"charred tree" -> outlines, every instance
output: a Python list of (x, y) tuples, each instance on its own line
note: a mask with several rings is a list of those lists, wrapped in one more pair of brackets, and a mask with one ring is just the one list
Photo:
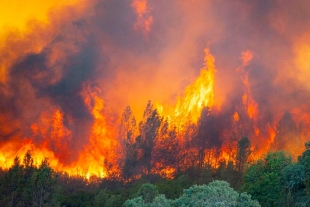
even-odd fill
[(138, 155), (139, 156), (142, 167), (146, 169), (146, 173), (148, 174), (151, 172), (152, 166), (152, 157), (153, 151), (158, 140), (158, 135), (160, 126), (162, 122), (162, 119), (155, 108), (155, 110), (153, 110), (153, 106), (150, 101), (149, 101), (145, 110), (144, 113), (143, 121), (139, 123), (139, 128), (140, 134), (137, 138), (136, 143), (139, 147), (139, 151), (140, 156)]
[[(198, 127), (196, 136), (194, 140), (195, 144), (198, 149), (198, 165), (199, 169), (202, 169), (203, 167), (206, 156), (206, 150), (216, 149), (214, 150), (216, 151), (221, 147), (222, 141), (221, 143), (219, 132), (216, 127), (215, 117), (210, 114), (210, 108), (206, 108), (202, 110), (201, 116), (198, 122)], [(211, 157), (209, 157), (208, 161), (210, 161)]]
[(153, 158), (159, 169), (157, 170), (161, 170), (168, 167), (175, 169), (176, 174), (178, 173), (179, 169), (180, 158), (179, 153), (180, 155), (181, 148), (180, 144), (177, 138), (177, 133), (175, 128), (173, 129), (169, 129), (169, 125), (167, 120), (163, 122), (160, 128), (160, 132), (158, 141), (156, 145), (154, 154)]
[(251, 145), (250, 140), (246, 137), (242, 137), (238, 142), (238, 149), (237, 153), (236, 162), (237, 172), (238, 170), (241, 174), (244, 171), (245, 165), (246, 164), (249, 157), (251, 153)]
[(137, 151), (134, 138), (135, 139), (137, 127), (136, 124), (136, 120), (130, 107), (128, 105), (122, 115), (121, 122), (119, 130), (119, 140), (122, 146), (122, 147), (124, 154), (123, 168), (122, 172), (125, 179), (128, 179), (134, 175), (135, 171), (135, 167), (137, 163)]

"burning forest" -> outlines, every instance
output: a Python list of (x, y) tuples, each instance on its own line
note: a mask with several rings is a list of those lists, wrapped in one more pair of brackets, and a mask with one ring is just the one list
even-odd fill
[(206, 166), (218, 167), (223, 161), (243, 168), (238, 160), (238, 141), (247, 136), (250, 142), (249, 149), (251, 153), (247, 160), (255, 160), (270, 151), (285, 150), (295, 158), (302, 153), (305, 142), (310, 141), (310, 60), (310, 5), (307, 0), (295, 1), (217, 1), (209, 0), (175, 1), (135, 0), (92, 0), (48, 1), (43, 6), (35, 0), (29, 0), (26, 6), (13, 0), (0, 7), (0, 104), (0, 167), (5, 170), (13, 166), (15, 156), (22, 158), (27, 152), (31, 153), (35, 165), (39, 166), (43, 158), (48, 158), (51, 167), (57, 171), (72, 176), (114, 178), (125, 180), (137, 178), (144, 174), (156, 174), (166, 178), (173, 178), (179, 172), (192, 167), (202, 168)]

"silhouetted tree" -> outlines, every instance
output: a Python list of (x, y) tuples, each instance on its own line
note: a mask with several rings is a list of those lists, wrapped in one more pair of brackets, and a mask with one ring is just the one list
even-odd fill
[(206, 154), (206, 150), (209, 149), (213, 149), (218, 150), (221, 146), (221, 141), (219, 138), (219, 132), (216, 127), (215, 118), (215, 117), (210, 114), (210, 109), (208, 108), (204, 108), (201, 113), (201, 116), (198, 122), (198, 129), (196, 137), (194, 140), (198, 149), (198, 165), (199, 169), (202, 169), (203, 167), (204, 162)]
[[(302, 155), (298, 157), (298, 162), (304, 169), (305, 174), (304, 183), (306, 187), (306, 192), (307, 190), (308, 195), (310, 195), (310, 142), (307, 142), (305, 145), (306, 150), (302, 153)], [(310, 204), (310, 201), (309, 202)]]
[(31, 192), (31, 200), (32, 206), (36, 207), (47, 206), (57, 206), (59, 197), (60, 189), (60, 187), (56, 185), (57, 179), (57, 175), (49, 165), (48, 160), (44, 159), (41, 164), (39, 168), (35, 171), (33, 173), (31, 177), (31, 182), (30, 186)]
[(128, 143), (133, 143), (136, 135), (136, 128), (137, 128), (136, 124), (136, 120), (130, 107), (131, 106), (127, 106), (124, 111), (122, 115), (120, 127), (119, 132), (119, 140), (120, 138), (121, 142), (125, 142), (125, 146)]
[(162, 122), (162, 119), (155, 108), (155, 110), (153, 110), (153, 106), (151, 102), (149, 101), (146, 108), (144, 112), (143, 121), (139, 123), (139, 127), (140, 135), (136, 138), (136, 143), (139, 147), (140, 151), (140, 155), (138, 155), (139, 160), (143, 167), (145, 167), (148, 174), (151, 172), (152, 164), (152, 154), (157, 141), (158, 141), (158, 135), (160, 126)]
[(168, 130), (169, 126), (167, 119), (166, 121), (162, 122), (159, 132), (159, 138), (156, 145), (154, 150), (154, 154), (153, 158), (155, 162), (159, 164), (159, 170), (160, 170), (167, 167), (175, 168), (176, 174), (179, 168), (180, 157), (179, 155), (181, 150), (179, 140), (177, 139), (177, 135), (175, 129), (169, 129)]
[(24, 157), (23, 162), (23, 173), (24, 187), (22, 195), (22, 202), (24, 206), (31, 206), (32, 202), (32, 198), (31, 195), (32, 191), (31, 186), (31, 178), (36, 169), (34, 165), (33, 164), (33, 159), (29, 150), (27, 152)]
[(27, 152), (23, 160), (23, 165), (20, 164), (18, 156), (14, 161), (14, 165), (10, 168), (1, 181), (0, 191), (1, 193), (0, 206), (57, 206), (59, 202), (59, 193), (60, 189), (56, 183), (57, 177), (55, 173), (48, 164), (47, 159), (43, 160), (39, 168), (35, 167), (30, 152)]
[(238, 148), (236, 160), (237, 169), (239, 172), (243, 172), (244, 170), (245, 164), (246, 164), (249, 157), (251, 153), (251, 145), (250, 140), (246, 137), (242, 137), (238, 142)]
[(20, 160), (17, 156), (14, 160), (14, 163), (12, 167), (7, 172), (2, 180), (0, 188), (0, 193), (1, 191), (0, 198), (0, 206), (17, 206), (21, 203), (24, 184), (23, 173), (23, 168), (20, 164)]
[(122, 115), (120, 127), (119, 132), (119, 138), (124, 154), (123, 175), (124, 178), (127, 179), (133, 176), (134, 173), (137, 160), (137, 150), (135, 144), (135, 139), (137, 127), (136, 124), (136, 120), (129, 106), (128, 105)]

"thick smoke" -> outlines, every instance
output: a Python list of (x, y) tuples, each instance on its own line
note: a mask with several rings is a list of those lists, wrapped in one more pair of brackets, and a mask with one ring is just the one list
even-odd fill
[(93, 119), (85, 103), (82, 95), (83, 87), (88, 84), (101, 89), (106, 108), (119, 116), (127, 104), (131, 106), (137, 117), (141, 118), (144, 107), (148, 100), (166, 105), (173, 105), (186, 86), (198, 76), (203, 63), (203, 49), (209, 47), (216, 60), (215, 98), (221, 108), (221, 115), (226, 114), (230, 116), (241, 107), (244, 90), (240, 76), (236, 70), (242, 63), (240, 56), (243, 51), (250, 50), (254, 56), (252, 62), (244, 68), (248, 73), (250, 86), (254, 99), (258, 105), (259, 116), (257, 126), (262, 129), (262, 135), (268, 134), (268, 126), (275, 126), (287, 110), (291, 113), (294, 121), (310, 124), (309, 117), (301, 114), (310, 114), (310, 107), (305, 104), (310, 97), (309, 71), (310, 47), (310, 4), (307, 0), (301, 1), (247, 1), (243, 0), (233, 1), (200, 0), (196, 1), (176, 1), (152, 0), (146, 1), (148, 7), (147, 14), (152, 20), (147, 32), (137, 29), (137, 15), (133, 6), (133, 1), (125, 0), (98, 0), (87, 3), (81, 2), (63, 9), (53, 10), (49, 13), (49, 25), (44, 25), (39, 22), (29, 22), (27, 31), (23, 35), (9, 29), (6, 34), (6, 39), (1, 47), (0, 63), (4, 69), (0, 71), (3, 76), (0, 83), (0, 143), (14, 139), (21, 140), (32, 135), (31, 124), (39, 121), (42, 113), (54, 107), (60, 109), (64, 114), (63, 124), (73, 133), (69, 148), (78, 151), (86, 144)]

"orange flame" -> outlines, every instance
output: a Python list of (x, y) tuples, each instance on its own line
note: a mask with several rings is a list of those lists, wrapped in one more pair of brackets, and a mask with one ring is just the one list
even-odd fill
[(201, 69), (199, 77), (195, 81), (194, 83), (186, 87), (183, 97), (179, 97), (177, 103), (175, 107), (170, 109), (170, 113), (169, 111), (168, 114), (165, 114), (165, 110), (162, 105), (158, 105), (159, 112), (161, 112), (170, 118), (170, 123), (178, 125), (176, 126), (181, 129), (185, 123), (189, 123), (188, 122), (196, 124), (200, 116), (201, 112), (203, 108), (208, 107), (211, 109), (214, 103), (214, 78), (216, 70), (214, 63), (215, 59), (210, 53), (208, 49), (205, 49), (204, 67)]
[(119, 149), (119, 144), (115, 138), (116, 134), (115, 128), (110, 124), (104, 115), (104, 101), (96, 94), (100, 93), (100, 89), (96, 88), (96, 91), (92, 91), (89, 86), (85, 86), (82, 96), (83, 94), (85, 102), (92, 114), (94, 118), (94, 122), (91, 133), (89, 139), (89, 144), (85, 146), (84, 150), (80, 154), (77, 163), (69, 170), (71, 175), (77, 173), (81, 175), (85, 175), (89, 179), (93, 175), (100, 177), (112, 176), (119, 176), (118, 162), (120, 159), (121, 154), (119, 152), (117, 155), (117, 149)]
[[(155, 1), (141, 0), (131, 0), (127, 9), (136, 16), (133, 28), (147, 38), (154, 31), (149, 45), (142, 43), (138, 53), (132, 51), (120, 41), (121, 37), (116, 28), (124, 25), (113, 25), (113, 31), (105, 31), (106, 28), (111, 29), (110, 22), (103, 27), (90, 22), (95, 19), (98, 11), (91, 4), (99, 5), (97, 1), (71, 0), (47, 0), (43, 4), (37, 0), (18, 1), (12, 0), (1, 2), (0, 13), (0, 89), (9, 104), (14, 97), (21, 97), (15, 107), (25, 106), (10, 113), (3, 109), (0, 115), (0, 167), (7, 169), (12, 166), (15, 156), (23, 157), (30, 150), (36, 166), (47, 156), (51, 165), (55, 170), (67, 173), (72, 176), (77, 175), (90, 179), (94, 175), (100, 177), (115, 177), (120, 178), (122, 161), (126, 155), (120, 146), (124, 140), (118, 140), (117, 117), (109, 111), (104, 100), (112, 99), (111, 95), (106, 99), (99, 88), (93, 87), (89, 84), (79, 85), (77, 91), (83, 88), (79, 98), (83, 99), (89, 119), (86, 124), (90, 126), (81, 139), (86, 142), (75, 148), (80, 138), (75, 137), (75, 120), (62, 108), (48, 98), (38, 95), (36, 89), (26, 80), (15, 83), (14, 70), (23, 59), (31, 55), (42, 55), (46, 51), (44, 63), (48, 66), (29, 76), (36, 82), (50, 81), (46, 85), (53, 86), (63, 80), (68, 70), (64, 69), (76, 55), (80, 55), (81, 45), (92, 47), (93, 43), (101, 44), (93, 49), (98, 53), (98, 57), (105, 56), (117, 70), (116, 75), (121, 77), (118, 83), (122, 90), (114, 90), (114, 84), (110, 84), (105, 92), (122, 96), (128, 88), (123, 87), (127, 75), (120, 68), (128, 65), (130, 73), (134, 67), (160, 68), (160, 74), (148, 73), (148, 78), (158, 80), (163, 73), (170, 78), (179, 73), (161, 72), (180, 65), (175, 63), (185, 57), (190, 61), (184, 64), (186, 68), (195, 56), (196, 44), (204, 34), (214, 47), (221, 41), (226, 29), (224, 22), (217, 20), (212, 12), (205, 12), (209, 9), (216, 11), (217, 6), (201, 1), (192, 3), (177, 3), (167, 4), (169, 9), (176, 5), (180, 13), (171, 10), (171, 22), (166, 26), (163, 21), (156, 25), (160, 30), (152, 31), (157, 12), (152, 12), (156, 5)], [(174, 145), (179, 145), (180, 153), (177, 165), (183, 170), (197, 163), (199, 153), (205, 154), (203, 162), (217, 168), (221, 161), (235, 161), (237, 150), (237, 141), (243, 136), (248, 136), (254, 144), (253, 149), (255, 159), (272, 148), (277, 141), (279, 133), (277, 124), (284, 110), (289, 110), (296, 124), (295, 134), (299, 137), (286, 139), (285, 132), (279, 148), (290, 151), (295, 157), (303, 151), (303, 143), (309, 140), (310, 134), (309, 128), (310, 124), (309, 105), (305, 100), (309, 99), (310, 55), (310, 33), (305, 27), (296, 33), (291, 31), (284, 34), (291, 27), (285, 23), (291, 17), (279, 15), (279, 20), (269, 25), (283, 36), (280, 42), (288, 41), (289, 51), (279, 57), (291, 57), (281, 65), (286, 73), (277, 73), (279, 68), (272, 69), (277, 78), (273, 80), (282, 87), (287, 83), (297, 84), (300, 95), (289, 84), (286, 89), (300, 100), (289, 100), (287, 105), (283, 104), (279, 110), (270, 105), (270, 117), (265, 114), (265, 107), (260, 105), (252, 85), (249, 66), (254, 58), (253, 52), (248, 50), (241, 53), (241, 65), (236, 69), (242, 84), (242, 96), (238, 98), (237, 106), (221, 111), (214, 94), (216, 68), (215, 59), (208, 49), (205, 49), (204, 65), (198, 77), (188, 86), (177, 100), (175, 105), (157, 104), (156, 108), (163, 117), (168, 119), (170, 130), (175, 130), (177, 141), (166, 151), (173, 152)], [(227, 122), (215, 123), (221, 125), (219, 138), (223, 145), (217, 149), (211, 147), (200, 151), (187, 143), (195, 139), (202, 110), (207, 107), (211, 110), (211, 115), (215, 111), (226, 116)], [(173, 178), (178, 169), (175, 165), (166, 166), (158, 160), (152, 172), (168, 178)], [(266, 49), (266, 45), (251, 44), (256, 56), (262, 59), (267, 66), (277, 58), (266, 51), (266, 59), (259, 50)], [(161, 39), (159, 46), (146, 55), (139, 56), (140, 52), (152, 45), (157, 39)], [(137, 102), (143, 100), (150, 90), (146, 87), (133, 98)], [(26, 88), (25, 95), (21, 95), (13, 89), (13, 85)], [(98, 68), (105, 62), (96, 57), (90, 61)], [(271, 49), (275, 54), (286, 46)], [(95, 41), (88, 41), (87, 33), (94, 37)], [(163, 136), (157, 138), (164, 143), (168, 142)], [(96, 77), (95, 81), (102, 83), (106, 81)], [(219, 90), (222, 96), (231, 94), (224, 94), (227, 90)], [(134, 142), (138, 132), (134, 132), (132, 142)], [(230, 106), (228, 95), (225, 104)], [(269, 19), (274, 19), (271, 9)], [(162, 81), (164, 86), (173, 85)], [(138, 82), (139, 89), (145, 85)], [(283, 76), (288, 76), (286, 81), (282, 81)], [(135, 74), (133, 79), (127, 83), (135, 82)], [(142, 156), (141, 149), (136, 156)], [(247, 16), (249, 12), (240, 12)], [(141, 79), (147, 75), (138, 75)], [(163, 39), (160, 32), (165, 32)], [(20, 118), (13, 113), (20, 113)], [(117, 102), (115, 111), (119, 110)], [(118, 38), (112, 38), (115, 33)], [(141, 173), (133, 176), (140, 177)], [(127, 96), (120, 100), (127, 100)], [(127, 40), (137, 39), (131, 37)]]
[[(118, 161), (122, 155), (120, 152), (117, 152), (119, 145), (115, 138), (116, 134), (114, 128), (104, 115), (104, 102), (97, 94), (101, 90), (92, 91), (89, 86), (85, 86), (85, 90), (83, 92), (86, 104), (93, 115), (94, 121), (91, 133), (89, 137), (89, 142), (79, 154), (77, 161), (66, 165), (65, 160), (69, 157), (68, 143), (72, 138), (71, 132), (63, 124), (63, 113), (58, 110), (54, 110), (51, 118), (48, 112), (42, 113), (40, 123), (32, 124), (31, 127), (34, 135), (30, 138), (25, 138), (22, 143), (11, 141), (5, 144), (1, 145), (0, 156), (0, 166), (5, 169), (7, 169), (13, 165), (13, 161), (15, 156), (23, 157), (28, 151), (30, 151), (34, 160), (34, 165), (39, 166), (42, 160), (46, 157), (48, 158), (51, 166), (53, 168), (57, 171), (65, 172), (72, 176), (77, 175), (84, 176), (88, 179), (94, 175), (98, 177), (114, 176), (115, 177), (119, 176)], [(39, 145), (34, 143), (35, 136), (41, 136), (44, 138), (42, 143)]]
[(250, 85), (248, 77), (248, 72), (243, 68), (250, 64), (251, 60), (252, 60), (253, 56), (252, 52), (248, 51), (243, 51), (240, 59), (242, 60), (242, 66), (236, 69), (240, 73), (242, 82), (243, 82), (245, 88), (245, 92), (242, 98), (242, 102), (244, 106), (245, 107), (246, 107), (249, 118), (254, 120), (254, 130), (257, 137), (259, 134), (259, 130), (257, 126), (258, 110), (258, 105), (256, 101), (254, 99), (252, 94)]

